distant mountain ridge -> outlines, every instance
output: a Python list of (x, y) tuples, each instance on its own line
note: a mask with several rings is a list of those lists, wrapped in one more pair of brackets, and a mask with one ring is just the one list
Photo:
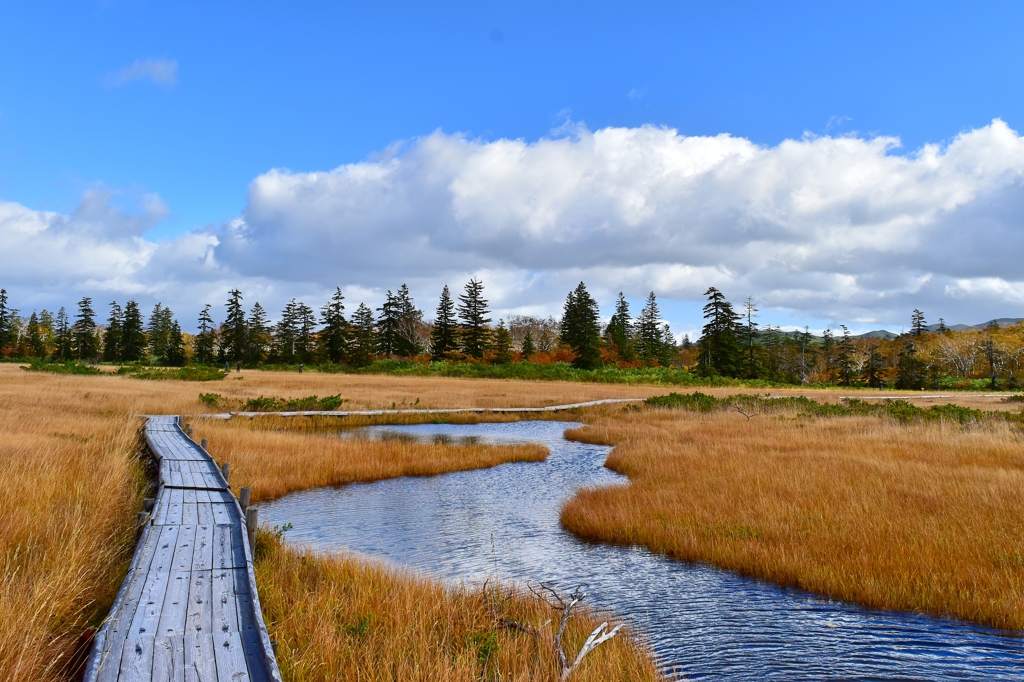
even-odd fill
[[(946, 328), (953, 331), (979, 331), (994, 324), (1003, 327), (1011, 326), (1024, 321), (1024, 318), (997, 318), (981, 324), (975, 325), (955, 324), (957, 325), (946, 325)], [(900, 335), (886, 330), (875, 330), (858, 335), (854, 335), (853, 338), (863, 338), (892, 339), (896, 338)], [(941, 326), (937, 324), (926, 325), (925, 329), (930, 332), (937, 332)]]

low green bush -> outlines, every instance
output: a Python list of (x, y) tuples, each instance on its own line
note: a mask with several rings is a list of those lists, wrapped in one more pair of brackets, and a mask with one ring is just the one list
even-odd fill
[(241, 411), (246, 412), (290, 412), (313, 411), (330, 411), (339, 409), (345, 400), (339, 395), (328, 396), (321, 398), (315, 395), (292, 399), (286, 399), (275, 397), (266, 397), (262, 395), (256, 398), (249, 398), (243, 405)]
[(118, 368), (116, 374), (136, 379), (151, 380), (207, 381), (215, 381), (224, 379), (228, 374), (224, 371), (213, 367), (198, 365), (189, 366), (178, 368), (162, 368), (137, 365), (126, 365)]
[(80, 361), (74, 360), (62, 362), (53, 362), (43, 359), (36, 358), (31, 360), (29, 365), (21, 368), (27, 371), (46, 372), (58, 374), (73, 375), (98, 375), (104, 373), (96, 367)]

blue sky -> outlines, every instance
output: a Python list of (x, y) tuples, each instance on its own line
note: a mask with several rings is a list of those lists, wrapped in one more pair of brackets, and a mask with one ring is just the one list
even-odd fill
[[(884, 155), (914, 154), (928, 142), (949, 145), (958, 135), (989, 126), (995, 118), (1018, 131), (1024, 114), (1024, 3), (449, 3), (435, 8), (421, 4), (202, 3), (106, 2), (0, 4), (0, 199), (36, 211), (73, 215), (87, 192), (102, 192), (110, 209), (140, 216), (157, 194), (163, 208), (154, 210), (137, 236), (164, 241), (218, 228), (252, 211), (252, 183), (274, 168), (310, 174), (357, 163), (385, 162), (436, 131), (480, 142), (579, 137), (579, 130), (636, 129), (647, 124), (676, 130), (681, 137), (724, 134), (772, 150), (786, 140), (847, 136), (866, 142), (881, 136), (898, 137), (902, 144)], [(776, 320), (794, 324), (840, 321), (844, 307), (836, 303), (786, 305), (782, 294), (768, 299)], [(950, 296), (922, 297), (935, 313), (1024, 315), (1015, 294), (963, 306)], [(87, 289), (48, 272), (20, 275), (7, 287), (41, 303), (66, 288)], [(311, 296), (331, 288), (327, 282), (284, 277), (276, 286), (252, 265), (234, 267), (247, 277), (261, 278), (269, 300), (285, 297), (283, 280)], [(565, 294), (508, 295), (508, 310), (545, 310)], [(143, 276), (130, 285), (101, 284), (111, 294), (168, 297)], [(905, 299), (854, 326), (891, 325), (909, 312)], [(693, 310), (694, 287), (677, 287), (678, 310)], [(984, 186), (1014, 204), (1017, 189)], [(536, 276), (551, 275), (543, 264), (515, 266)], [(998, 277), (1014, 290), (1021, 279), (1013, 272)], [(210, 278), (210, 296), (231, 278)], [(729, 293), (739, 300), (753, 285)], [(381, 289), (366, 281), (366, 297)]]

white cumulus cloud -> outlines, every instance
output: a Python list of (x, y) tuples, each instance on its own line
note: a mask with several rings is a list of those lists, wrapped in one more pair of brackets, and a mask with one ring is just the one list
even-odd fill
[[(406, 144), (403, 152), (320, 172), (267, 171), (251, 182), (245, 207), (236, 220), (156, 244), (140, 237), (142, 228), (161, 216), (159, 204), (130, 217), (89, 196), (74, 215), (43, 214), (14, 204), (0, 204), (0, 234), (16, 236), (19, 254), (0, 255), (0, 266), (27, 284), (57, 281), (79, 290), (88, 282), (114, 291), (179, 292), (180, 306), (196, 309), (236, 283), (274, 311), (293, 294), (318, 304), (336, 284), (361, 298), (408, 282), (428, 317), (443, 283), (459, 288), (471, 275), (482, 277), (498, 312), (557, 312), (567, 290), (583, 279), (606, 305), (619, 290), (638, 300), (653, 288), (662, 299), (698, 300), (711, 284), (737, 302), (748, 295), (794, 319), (826, 319), (860, 328), (901, 323), (915, 306), (950, 322), (979, 322), (997, 316), (1023, 316), (1024, 268), (1024, 139), (1001, 120), (906, 154), (895, 137), (807, 137), (767, 147), (731, 135), (687, 136), (666, 127), (572, 129), (572, 136), (538, 140), (481, 140), (438, 132)], [(45, 264), (22, 259), (44, 243), (56, 256)], [(691, 330), (700, 322), (674, 319)]]

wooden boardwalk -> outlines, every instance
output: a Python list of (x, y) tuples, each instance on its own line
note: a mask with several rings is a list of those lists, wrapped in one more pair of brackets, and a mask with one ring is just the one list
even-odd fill
[(159, 486), (150, 522), (145, 525), (131, 565), (108, 617), (96, 637), (84, 678), (87, 682), (146, 681), (163, 682), (280, 682), (281, 678), (260, 609), (243, 511), (213, 459), (182, 432), (175, 417), (149, 417), (145, 429), (147, 443), (159, 462)]

